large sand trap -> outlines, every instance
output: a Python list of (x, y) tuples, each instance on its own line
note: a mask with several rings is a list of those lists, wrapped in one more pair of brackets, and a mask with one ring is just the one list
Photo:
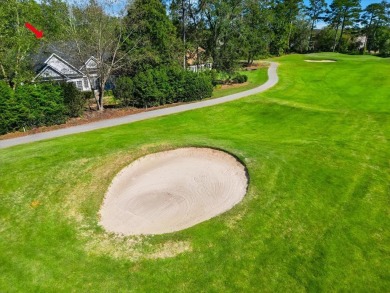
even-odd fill
[(305, 62), (318, 63), (324, 63), (337, 62), (334, 60), (304, 60)]
[(224, 152), (206, 148), (183, 148), (175, 150), (148, 155), (135, 161), (120, 172), (114, 179), (106, 194), (100, 213), (101, 217), (100, 224), (108, 231), (126, 235), (149, 234), (162, 234), (181, 230), (195, 225), (218, 215), (230, 209), (244, 198), (248, 182), (245, 167), (232, 156)]

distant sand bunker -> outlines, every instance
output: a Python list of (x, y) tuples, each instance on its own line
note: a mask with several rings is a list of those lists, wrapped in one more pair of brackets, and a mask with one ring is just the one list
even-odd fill
[(334, 60), (304, 60), (305, 62), (320, 63), (324, 63), (337, 62)]
[(148, 155), (137, 160), (122, 170), (114, 179), (106, 194), (100, 213), (101, 217), (100, 224), (108, 231), (127, 235), (148, 234), (162, 234), (181, 230), (195, 225), (218, 215), (230, 209), (242, 200), (246, 192), (248, 181), (246, 174), (245, 167), (232, 156), (224, 152), (206, 148), (184, 148)]

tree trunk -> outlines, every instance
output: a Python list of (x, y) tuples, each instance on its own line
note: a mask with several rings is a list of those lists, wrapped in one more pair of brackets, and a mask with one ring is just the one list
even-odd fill
[(338, 41), (337, 44), (338, 49), (340, 49), (340, 42), (342, 39), (343, 34), (345, 27), (345, 17), (343, 17), (343, 19), (342, 23), (340, 36)]
[(366, 29), (366, 35), (365, 33), (366, 38), (364, 44), (363, 50), (363, 54), (365, 54), (367, 50), (367, 46), (369, 35), (369, 30), (371, 30), (372, 21), (373, 19), (373, 15), (371, 15), (370, 21)]
[(99, 100), (98, 105), (98, 111), (103, 112), (104, 110), (103, 102), (104, 92), (104, 87), (100, 87), (98, 93), (99, 93), (98, 102)]
[(4, 68), (2, 64), (0, 64), (1, 71), (3, 75), (4, 78), (8, 80), (9, 80), (6, 73)]
[(186, 57), (187, 53), (186, 48), (186, 35), (185, 18), (185, 5), (184, 0), (182, 0), (182, 33), (184, 49), (183, 64), (183, 68), (185, 71), (186, 67)]
[(340, 24), (337, 24), (335, 32), (334, 42), (332, 50), (334, 53), (336, 48), (337, 42), (337, 36), (339, 25)]
[(94, 98), (96, 102), (97, 107), (96, 105), (97, 110), (100, 110), (100, 104), (99, 97), (99, 93), (100, 92), (96, 91), (96, 89), (92, 89), (92, 93)]
[(312, 21), (310, 33), (308, 46), (308, 50), (309, 52), (311, 48), (310, 48), (312, 40), (312, 35), (314, 30), (315, 20), (313, 19)]

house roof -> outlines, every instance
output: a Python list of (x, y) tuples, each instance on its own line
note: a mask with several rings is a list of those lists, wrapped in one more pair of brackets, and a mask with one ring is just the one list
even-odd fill
[[(80, 71), (84, 73), (87, 73), (86, 65), (91, 62), (91, 61), (96, 63), (97, 64), (98, 64), (98, 60), (93, 56), (91, 56), (82, 66), (81, 68), (80, 66)], [(91, 73), (95, 73), (97, 72), (97, 68), (91, 67), (93, 68), (88, 68), (88, 72)]]
[(34, 81), (39, 78), (44, 79), (52, 79), (54, 78), (42, 77), (42, 73), (43, 74), (49, 70), (53, 71), (54, 72), (62, 78), (58, 78), (58, 80), (61, 80), (68, 79), (68, 77), (62, 73), (57, 70), (53, 67), (49, 65), (46, 65), (37, 75), (33, 80)]
[[(71, 54), (71, 52), (76, 52), (76, 44), (72, 42), (56, 42), (58, 43), (53, 43), (42, 46), (37, 53), (32, 56), (33, 64), (32, 64), (35, 71), (36, 72), (40, 71), (44, 66), (45, 62), (53, 53), (57, 56), (64, 60), (69, 64), (70, 64), (77, 69), (80, 69), (85, 63), (79, 59), (77, 54)], [(89, 57), (85, 58), (86, 59)]]

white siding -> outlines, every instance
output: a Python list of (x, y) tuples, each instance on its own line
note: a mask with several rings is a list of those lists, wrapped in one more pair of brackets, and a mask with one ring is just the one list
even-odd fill
[(62, 61), (55, 56), (54, 56), (46, 63), (56, 69), (58, 71), (64, 74), (77, 74), (77, 73), (73, 68)]

